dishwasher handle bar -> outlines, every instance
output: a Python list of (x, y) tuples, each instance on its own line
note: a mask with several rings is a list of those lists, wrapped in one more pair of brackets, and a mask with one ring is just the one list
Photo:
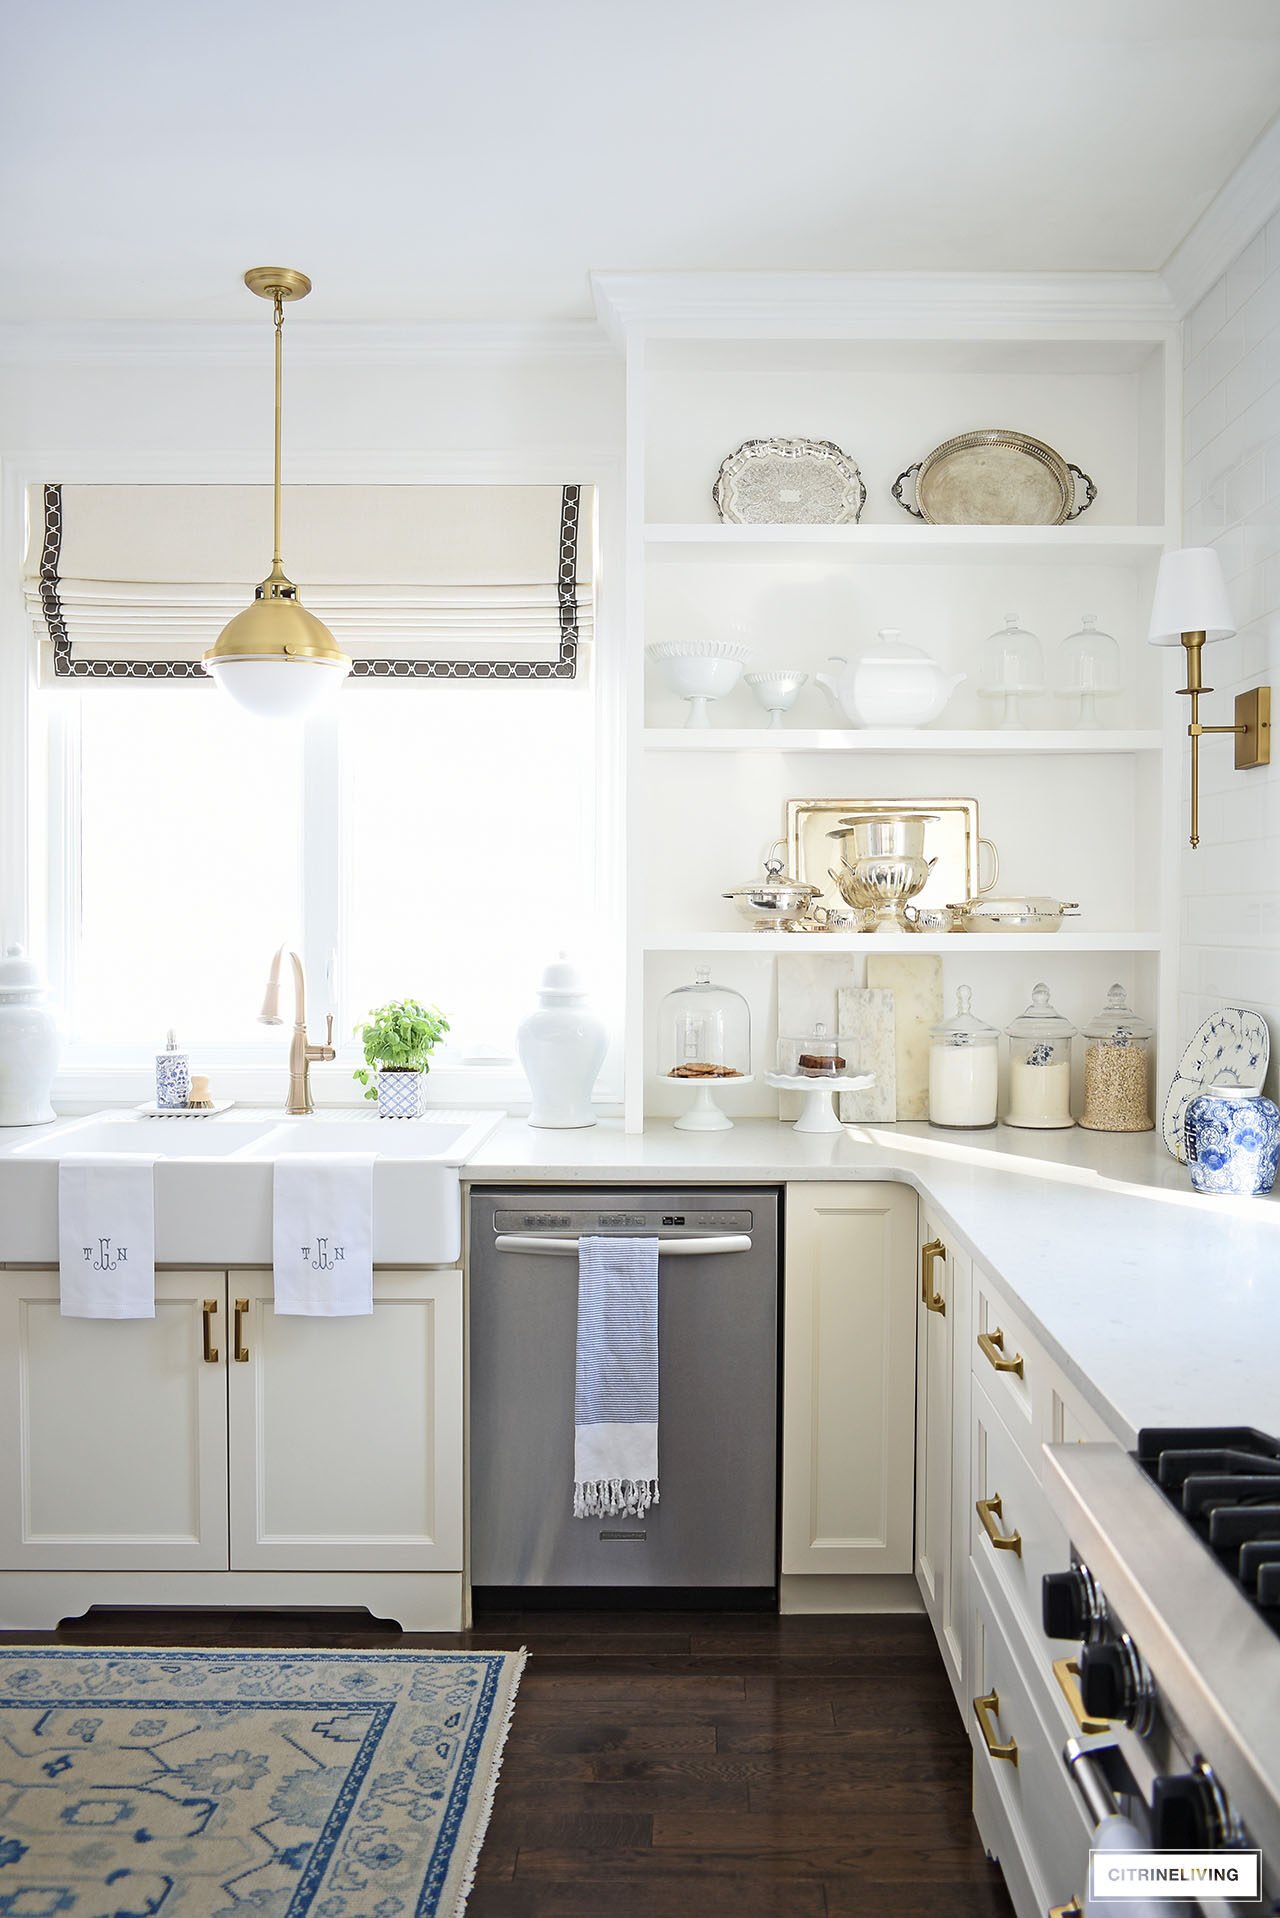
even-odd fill
[[(695, 1237), (683, 1239), (657, 1239), (658, 1252), (663, 1256), (682, 1257), (744, 1253), (752, 1250), (753, 1240), (749, 1234), (725, 1234), (717, 1236)], [(497, 1234), (494, 1243), (497, 1251), (544, 1255), (577, 1255), (580, 1242), (578, 1237), (565, 1238), (545, 1237), (529, 1234)]]

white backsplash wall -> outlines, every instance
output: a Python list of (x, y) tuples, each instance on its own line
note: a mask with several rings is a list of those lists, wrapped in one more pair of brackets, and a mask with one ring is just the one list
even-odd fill
[[(1235, 694), (1263, 682), (1280, 691), (1280, 217), (1278, 213), (1238, 256), (1184, 322), (1185, 414), (1184, 532), (1187, 544), (1216, 546), (1222, 560), (1239, 631), (1234, 638), (1205, 649), (1205, 678), (1216, 689), (1202, 711), (1204, 723), (1228, 723)], [(1263, 1013), (1272, 1029), (1272, 1060), (1268, 1090), (1275, 1096), (1280, 1080), (1280, 755), (1266, 768), (1236, 772), (1229, 738), (1207, 739), (1201, 745), (1200, 846), (1182, 850), (1179, 1009), (1183, 1039), (1203, 1017), (1225, 1004), (1241, 1004)]]

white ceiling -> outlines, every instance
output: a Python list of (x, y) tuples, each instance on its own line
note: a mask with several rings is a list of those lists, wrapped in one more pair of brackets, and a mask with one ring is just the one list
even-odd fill
[(263, 260), (298, 265), (313, 274), (315, 319), (561, 320), (589, 316), (591, 269), (1139, 269), (1160, 267), (1280, 108), (1280, 3), (1270, 0), (464, 0), (3, 0), (1, 319), (234, 319), (244, 314), (241, 270)]

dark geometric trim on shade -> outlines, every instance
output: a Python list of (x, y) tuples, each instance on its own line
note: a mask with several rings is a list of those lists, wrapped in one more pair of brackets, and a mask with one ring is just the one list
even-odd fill
[[(577, 668), (579, 633), (576, 587), (581, 485), (565, 485), (562, 490), (559, 543), (558, 594), (560, 649), (555, 661), (495, 660), (472, 661), (385, 657), (353, 660), (351, 678), (522, 680), (537, 679), (574, 680)], [(62, 526), (61, 485), (44, 485), (44, 529), (40, 574), (41, 606), (52, 645), (54, 678), (84, 678), (167, 679), (211, 682), (199, 661), (169, 659), (136, 661), (72, 658), (71, 640), (67, 632), (58, 590)]]

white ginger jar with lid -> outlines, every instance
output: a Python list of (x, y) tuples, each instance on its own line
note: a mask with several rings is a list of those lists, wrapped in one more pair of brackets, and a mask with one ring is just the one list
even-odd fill
[(582, 977), (563, 951), (544, 971), (538, 993), (539, 1006), (523, 1020), (517, 1031), (517, 1053), (532, 1093), (528, 1125), (546, 1129), (574, 1129), (592, 1126), (597, 1122), (590, 1096), (606, 1055), (608, 1039), (606, 1024), (590, 1006)]
[(56, 1116), (49, 1098), (61, 1051), (61, 1035), (58, 1019), (47, 1003), (46, 981), (20, 945), (10, 945), (0, 957), (0, 1127), (41, 1125), (52, 1122)]

